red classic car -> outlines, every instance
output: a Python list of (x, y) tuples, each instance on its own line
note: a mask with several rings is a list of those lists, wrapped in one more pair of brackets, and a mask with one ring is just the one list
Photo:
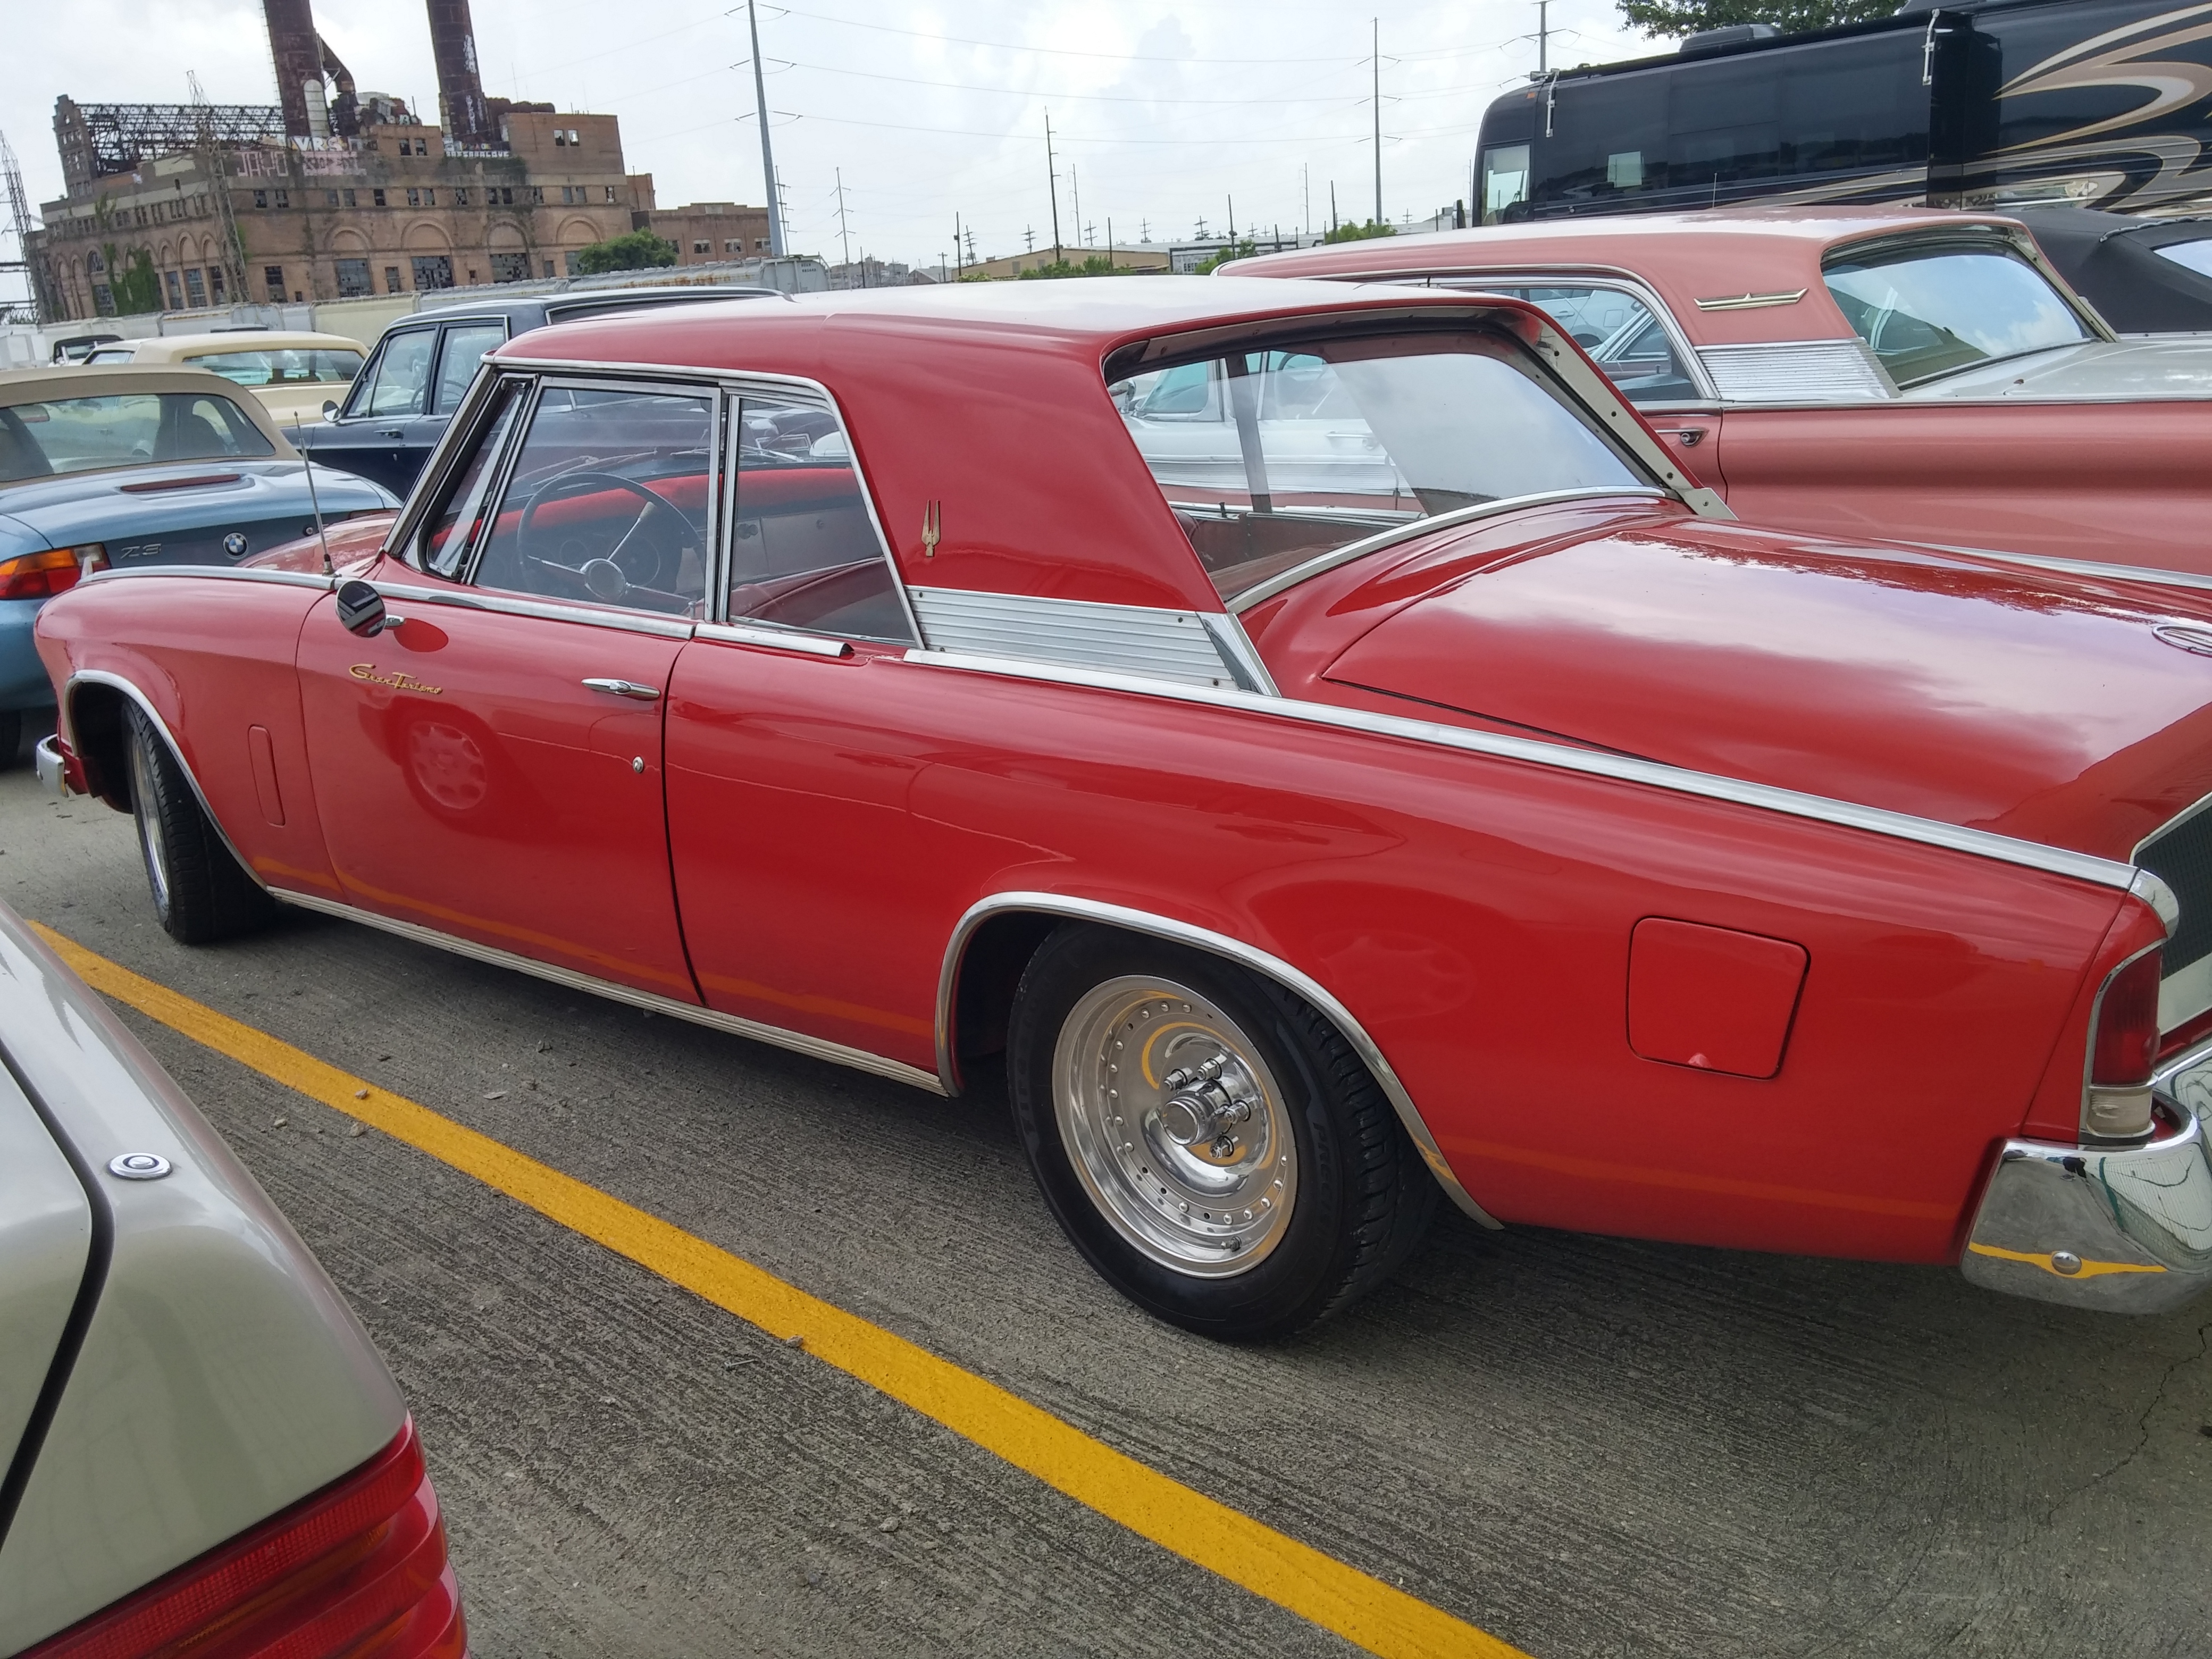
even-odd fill
[(1802, 529), (2212, 574), (2212, 337), (2121, 339), (2066, 286), (2021, 223), (1993, 216), (1918, 209), (1731, 209), (1704, 213), (1560, 219), (1316, 247), (1235, 263), (1237, 275), (1347, 278), (1477, 289), (1530, 299), (1554, 316), (1667, 439), (1673, 451), (1746, 520)]
[(243, 931), (295, 903), (946, 1094), (1002, 1053), (1014, 1117), (1049, 1206), (1103, 1276), (1158, 1316), (1229, 1338), (1288, 1332), (1347, 1304), (1401, 1261), (1443, 1192), (1474, 1219), (1961, 1267), (1980, 1284), (2092, 1308), (2166, 1308), (2212, 1278), (2212, 1170), (2197, 1107), (2212, 996), (2212, 604), (1972, 556), (1854, 545), (1747, 527), (1691, 478), (1543, 311), (1513, 300), (1342, 285), (1164, 278), (848, 295), (551, 328), (500, 349), (379, 550), (307, 550), (257, 568), (100, 574), (48, 605), (38, 629), (64, 714), (46, 760), (71, 786), (136, 813), (160, 918), (187, 943)]

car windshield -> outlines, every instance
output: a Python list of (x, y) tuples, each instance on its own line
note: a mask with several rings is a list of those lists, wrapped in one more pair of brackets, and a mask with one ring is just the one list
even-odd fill
[(1299, 564), (1379, 532), (1474, 505), (1568, 489), (1647, 488), (1650, 482), (1518, 343), (1491, 331), (1428, 331), (1304, 342), (1285, 349), (1243, 351), (1147, 370), (1109, 386), (1133, 441), (1222, 597), (1230, 599)]
[(59, 398), (0, 407), (0, 483), (78, 471), (173, 460), (270, 456), (275, 447), (241, 409), (225, 397), (200, 392), (141, 392), (110, 396)]
[(211, 371), (243, 386), (261, 387), (298, 385), (350, 383), (361, 368), (363, 355), (356, 350), (332, 349), (270, 349), (204, 354), (185, 360), (193, 367)]
[(2074, 309), (2032, 264), (2008, 250), (1952, 246), (1900, 250), (1868, 258), (1831, 263), (1823, 271), (1825, 283), (1846, 319), (1901, 387), (1984, 362), (2081, 341), (2090, 337)]

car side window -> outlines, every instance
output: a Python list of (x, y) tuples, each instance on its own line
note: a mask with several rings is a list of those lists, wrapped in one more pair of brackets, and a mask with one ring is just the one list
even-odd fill
[(501, 498), (485, 530), (473, 580), (483, 587), (555, 599), (600, 604), (695, 618), (704, 615), (713, 470), (714, 398), (705, 392), (591, 387), (552, 387), (534, 410)]
[(454, 325), (445, 330), (437, 375), (434, 411), (447, 415), (456, 409), (471, 383), (483, 356), (504, 343), (507, 335), (502, 324)]
[(727, 619), (905, 644), (915, 643), (913, 630), (837, 417), (826, 408), (804, 403), (747, 396), (739, 402), (732, 439), (734, 485), (727, 594)]
[(428, 573), (455, 579), (464, 570), (470, 550), (482, 538), (490, 494), (497, 478), (498, 463), (519, 411), (527, 402), (528, 382), (508, 379), (493, 393), (493, 404), (468, 462), (446, 489), (440, 504), (425, 520), (416, 544), (416, 562)]
[(425, 414), (432, 360), (437, 331), (428, 329), (408, 331), (388, 338), (379, 357), (362, 412), (372, 416), (386, 417)]
[(1502, 294), (1532, 303), (1543, 310), (1589, 354), (1627, 401), (1637, 406), (1695, 401), (1704, 396), (1682, 365), (1667, 327), (1643, 301), (1625, 289), (1592, 284), (1505, 283), (1467, 278), (1438, 285)]

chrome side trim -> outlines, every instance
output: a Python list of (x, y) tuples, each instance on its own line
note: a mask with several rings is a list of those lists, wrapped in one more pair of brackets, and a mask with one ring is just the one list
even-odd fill
[(693, 626), (692, 637), (697, 640), (751, 646), (833, 658), (851, 656), (853, 647), (844, 640), (757, 625), (702, 622)]
[(1735, 311), (1793, 305), (1802, 300), (1809, 289), (1802, 288), (1796, 290), (1761, 293), (1748, 292), (1734, 295), (1696, 299), (1693, 303), (1700, 312)]
[(1197, 611), (1043, 598), (1019, 593), (910, 586), (908, 591), (927, 649), (1022, 658), (1083, 665), (1200, 685), (1234, 688), (1250, 676), (1240, 673)]
[[(2128, 889), (2132, 894), (2150, 906), (2161, 920), (2170, 939), (2178, 926), (2181, 913), (2179, 899), (2164, 880), (2149, 870), (2138, 868)], [(2201, 802), (2180, 816), (2185, 819), (2196, 814), (2206, 803)], [(2135, 851), (2141, 852), (2141, 843)]]
[(1311, 1004), (1336, 1026), (1376, 1079), (1433, 1176), (1459, 1208), (1486, 1228), (1503, 1227), (1475, 1202), (1454, 1174), (1413, 1100), (1381, 1050), (1341, 1003), (1316, 981), (1278, 957), (1224, 934), (1151, 913), (1073, 896), (1042, 892), (1012, 891), (995, 894), (972, 905), (959, 920), (947, 945), (940, 975), (935, 1026), (941, 1092), (955, 1096), (961, 1089), (952, 1054), (951, 1025), (959, 968), (968, 941), (980, 925), (993, 915), (1008, 913), (1056, 915), (1150, 934), (1232, 960), (1269, 978)]
[(1286, 697), (1277, 698), (1043, 663), (937, 651), (913, 651), (902, 657), (907, 664), (1078, 686), (1217, 707), (1516, 761), (1737, 804), (2051, 872), (2123, 890), (2132, 890), (2137, 871), (2130, 864), (1938, 821), (1619, 755)]
[(1200, 613), (1200, 620), (1212, 637), (1217, 650), (1229, 665), (1241, 689), (1271, 697), (1281, 695), (1265, 663), (1238, 617), (1231, 613)]
[(1855, 339), (1700, 346), (1698, 355), (1726, 403), (1750, 404), (1818, 404), (1895, 400), (1899, 394), (1886, 372), (1862, 342)]
[(58, 736), (68, 744), (72, 752), (82, 755), (83, 751), (77, 743), (73, 718), (73, 696), (79, 684), (101, 684), (120, 691), (133, 702), (154, 725), (186, 780), (204, 814), (228, 851), (250, 879), (265, 889), (267, 884), (232, 841), (162, 717), (140, 690), (125, 678), (103, 670), (81, 670), (72, 673), (63, 690), (58, 715)]
[(209, 565), (172, 565), (106, 568), (81, 577), (78, 586), (119, 580), (168, 578), (196, 578), (302, 586), (330, 592), (338, 579), (318, 574), (276, 569)]
[(904, 1063), (836, 1043), (629, 988), (323, 897), (282, 889), (271, 889), (274, 896), (285, 902), (363, 924), (489, 964), (520, 972), (574, 989), (865, 1072), (937, 1093), (945, 1092), (937, 1076)]
[(690, 383), (709, 381), (720, 389), (742, 393), (750, 387), (768, 388), (782, 396), (794, 390), (811, 394), (811, 398), (836, 413), (836, 404), (823, 383), (805, 377), (696, 364), (630, 362), (582, 362), (521, 356), (502, 353), (495, 359), (499, 367), (589, 377), (631, 378), (644, 376), (656, 380), (679, 380)]
[(2072, 559), (2002, 550), (1914, 542), (1906, 544), (1931, 551), (1996, 560), (2063, 574), (2099, 579), (2149, 583), (2212, 592), (2212, 577), (2183, 571)]
[(427, 604), (588, 625), (677, 639), (691, 638), (695, 625), (690, 621), (640, 612), (623, 612), (522, 598), (473, 587), (434, 588), (409, 584), (381, 582), (374, 584), (382, 596), (414, 604)]
[(1414, 520), (1329, 550), (1255, 585), (1226, 602), (1227, 611), (1237, 616), (1316, 575), (1377, 550), (1435, 532), (1516, 511), (1577, 501), (1612, 498), (1667, 501), (1673, 498), (1668, 491), (1641, 486), (1611, 486), (1541, 492), (1476, 504)]

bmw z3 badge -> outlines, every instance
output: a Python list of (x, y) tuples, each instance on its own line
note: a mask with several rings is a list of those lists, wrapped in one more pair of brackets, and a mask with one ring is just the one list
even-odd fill
[(247, 550), (247, 538), (242, 532), (233, 532), (223, 538), (222, 546), (226, 553), (233, 558), (242, 556)]

